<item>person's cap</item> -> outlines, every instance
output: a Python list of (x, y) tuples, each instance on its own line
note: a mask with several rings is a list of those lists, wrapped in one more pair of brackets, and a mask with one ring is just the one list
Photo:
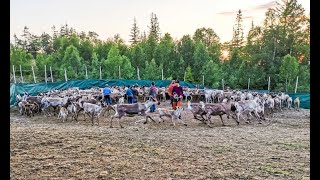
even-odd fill
[(107, 85), (106, 83), (105, 87), (109, 87), (108, 83)]
[(175, 83), (179, 83), (179, 80), (176, 80)]

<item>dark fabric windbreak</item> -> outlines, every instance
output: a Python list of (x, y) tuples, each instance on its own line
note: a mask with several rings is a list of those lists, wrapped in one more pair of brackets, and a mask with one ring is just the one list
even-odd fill
[[(16, 95), (19, 94), (22, 96), (26, 91), (30, 95), (36, 95), (42, 92), (47, 92), (53, 90), (65, 90), (72, 87), (77, 87), (80, 89), (86, 89), (94, 87), (98, 87), (102, 88), (107, 84), (110, 86), (131, 86), (137, 84), (140, 86), (145, 86), (150, 87), (152, 80), (119, 80), (115, 79), (111, 80), (98, 80), (92, 79), (90, 80), (77, 80), (65, 82), (61, 82), (35, 83), (37, 84), (31, 83), (26, 83), (10, 84), (10, 108), (14, 105), (16, 101)], [(293, 102), (296, 97), (300, 98), (300, 108), (310, 109), (310, 93), (288, 93), (289, 96), (293, 98)], [(168, 87), (172, 80), (155, 80), (155, 86), (160, 87)], [(185, 86), (191, 88), (196, 88), (196, 85), (187, 82), (179, 81), (180, 86)], [(249, 90), (251, 91), (255, 91), (267, 94), (268, 90)], [(199, 88), (203, 88), (203, 86), (199, 86)]]
[[(103, 87), (107, 84), (110, 86), (131, 86), (135, 84), (137, 84), (140, 86), (144, 86), (142, 85), (149, 87), (151, 84), (152, 80), (98, 80), (92, 79), (90, 80), (77, 80), (65, 82), (61, 82), (35, 83), (26, 83), (10, 84), (10, 106), (14, 106), (16, 99), (16, 95), (19, 94), (22, 96), (25, 92), (29, 93), (30, 96), (36, 95), (42, 92), (47, 92), (53, 90), (65, 90), (72, 87), (77, 87), (80, 89), (86, 89), (94, 87), (98, 87), (102, 88)], [(160, 87), (167, 87), (171, 84), (171, 80), (155, 80), (155, 86)], [(195, 88), (196, 86), (190, 83), (182, 81), (180, 81), (180, 85), (182, 86), (186, 86), (190, 88)]]

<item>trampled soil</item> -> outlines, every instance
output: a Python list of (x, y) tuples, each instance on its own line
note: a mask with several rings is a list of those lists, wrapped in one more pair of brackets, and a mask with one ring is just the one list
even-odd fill
[[(90, 120), (84, 121), (81, 115), (79, 123), (68, 121), (63, 123), (55, 117), (45, 117), (40, 115), (30, 118), (20, 115), (16, 112), (12, 112), (10, 118), (10, 173), (11, 179), (309, 179), (310, 167), (310, 121), (309, 110), (302, 109), (299, 113), (293, 110), (286, 110), (280, 113), (276, 113), (274, 118), (259, 125), (254, 119), (251, 125), (242, 122), (238, 127), (234, 121), (223, 116), (226, 126), (222, 127), (220, 117), (213, 117), (214, 121), (213, 128), (209, 128), (201, 122), (192, 118), (191, 112), (186, 109), (182, 116), (188, 125), (187, 127), (178, 122), (174, 128), (169, 119), (163, 123), (155, 123), (151, 121), (147, 125), (140, 122), (134, 123), (144, 117), (125, 117), (121, 121), (124, 128), (120, 128), (116, 120), (110, 129), (110, 117), (100, 118), (100, 126), (92, 126)], [(157, 120), (157, 113), (151, 115)]]

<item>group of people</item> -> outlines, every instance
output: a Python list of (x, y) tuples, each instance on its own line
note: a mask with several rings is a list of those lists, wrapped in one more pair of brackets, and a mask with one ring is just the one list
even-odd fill
[(128, 103), (130, 104), (137, 103), (138, 101), (138, 90), (136, 88), (139, 86), (136, 84), (132, 86), (130, 87), (131, 86), (127, 86), (126, 90), (126, 94), (128, 99)]
[[(179, 84), (179, 80), (173, 80), (169, 86), (168, 89), (168, 94), (170, 97), (170, 105), (171, 103), (173, 109), (175, 110), (177, 106), (182, 106), (183, 93), (183, 89)], [(126, 94), (128, 99), (128, 103), (130, 104), (137, 103), (138, 101), (138, 92), (137, 88), (138, 86), (136, 83), (135, 85), (126, 87)], [(111, 88), (107, 84), (103, 90), (103, 94), (105, 102), (107, 105), (111, 105), (112, 101), (110, 95), (112, 92)], [(158, 89), (155, 86), (155, 82), (151, 82), (151, 84), (149, 92), (149, 97), (153, 100), (155, 101), (157, 97), (157, 93)], [(155, 112), (157, 106), (153, 105), (150, 108), (150, 112)]]

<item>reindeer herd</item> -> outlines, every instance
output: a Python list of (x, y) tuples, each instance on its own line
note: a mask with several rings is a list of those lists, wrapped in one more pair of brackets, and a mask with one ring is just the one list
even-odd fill
[[(183, 120), (182, 115), (186, 108), (180, 107), (174, 110), (170, 107), (162, 107), (157, 108), (158, 113), (149, 113), (150, 107), (154, 104), (160, 105), (161, 102), (165, 102), (169, 99), (166, 88), (158, 88), (157, 98), (154, 99), (149, 96), (149, 87), (140, 87), (137, 89), (139, 93), (138, 103), (131, 104), (127, 104), (125, 91), (127, 87), (112, 87), (112, 93), (110, 96), (113, 101), (113, 105), (107, 105), (104, 101), (102, 94), (102, 88), (94, 88), (83, 90), (76, 88), (70, 88), (66, 90), (54, 90), (45, 93), (41, 93), (36, 96), (31, 96), (26, 93), (22, 96), (16, 94), (16, 105), (21, 115), (25, 115), (29, 117), (33, 116), (37, 114), (46, 116), (56, 116), (64, 123), (70, 116), (72, 121), (78, 121), (78, 116), (82, 114), (85, 120), (87, 116), (91, 118), (91, 124), (94, 125), (94, 119), (99, 126), (99, 118), (105, 115), (106, 111), (110, 121), (111, 128), (113, 119), (117, 119), (119, 126), (123, 127), (120, 122), (121, 118), (124, 116), (132, 117), (137, 116), (141, 116), (145, 117), (144, 124), (148, 123), (148, 119), (156, 122), (154, 118), (155, 114), (161, 119), (159, 123), (164, 121), (164, 117), (170, 118), (174, 127), (178, 121), (187, 126), (186, 122)], [(223, 126), (224, 124), (223, 115), (226, 115), (228, 119), (232, 118), (239, 126), (241, 119), (246, 123), (251, 123), (251, 119), (255, 119), (260, 123), (268, 117), (273, 117), (275, 112), (282, 111), (284, 108), (291, 109), (293, 103), (295, 110), (299, 111), (300, 101), (298, 97), (294, 100), (287, 94), (283, 93), (263, 93), (232, 90), (227, 91), (210, 89), (201, 89), (184, 87), (184, 101), (188, 103), (186, 110), (190, 111), (193, 115), (194, 119), (196, 119), (211, 127), (213, 123), (211, 116), (219, 116)], [(110, 111), (115, 111), (112, 116)]]

